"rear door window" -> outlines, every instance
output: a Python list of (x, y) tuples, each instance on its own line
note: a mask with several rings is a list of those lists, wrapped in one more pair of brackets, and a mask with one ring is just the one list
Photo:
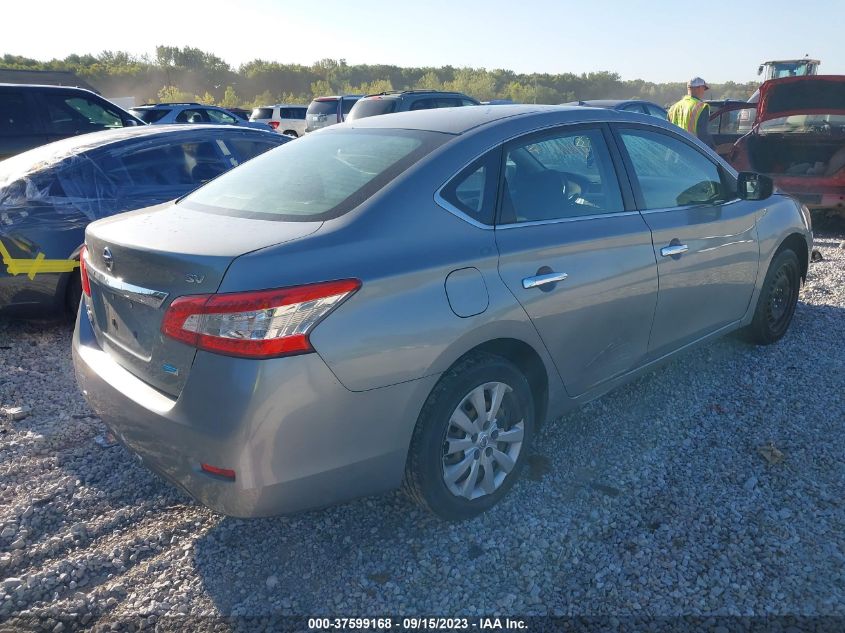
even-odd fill
[(437, 107), (437, 102), (435, 99), (427, 98), (425, 99), (418, 99), (411, 105), (410, 110), (416, 110), (433, 109)]
[(6, 136), (31, 134), (36, 131), (35, 113), (31, 112), (25, 95), (19, 92), (3, 91), (0, 95), (0, 134)]
[(181, 123), (206, 123), (210, 122), (208, 115), (205, 109), (184, 109), (176, 116), (176, 122)]
[(237, 118), (223, 111), (214, 109), (206, 109), (205, 112), (209, 119), (212, 123), (227, 124), (232, 125), (238, 123)]
[(502, 203), (501, 222), (505, 224), (571, 218), (624, 211), (620, 188), (608, 148), (601, 130), (594, 128), (583, 128), (535, 136), (526, 141), (515, 141), (506, 148), (506, 172)]
[(140, 109), (132, 110), (133, 114), (142, 120), (147, 123), (154, 123), (160, 120), (171, 111), (165, 108), (157, 108), (155, 109)]

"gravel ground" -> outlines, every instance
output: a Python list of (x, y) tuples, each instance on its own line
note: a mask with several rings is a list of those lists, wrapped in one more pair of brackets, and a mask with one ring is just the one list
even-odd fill
[(845, 615), (845, 251), (838, 247), (845, 236), (842, 226), (816, 234), (824, 260), (813, 264), (788, 336), (777, 345), (758, 349), (730, 337), (700, 349), (546, 427), (540, 433), (527, 472), (503, 503), (486, 515), (464, 524), (447, 524), (423, 514), (398, 493), (294, 517), (245, 521), (222, 517), (204, 509), (142, 467), (121, 446), (101, 447), (95, 440), (105, 429), (77, 393), (69, 352), (71, 332), (67, 325), (0, 322), (0, 405), (30, 407), (27, 418), (0, 422), (0, 624), (19, 614), (40, 616), (46, 630), (64, 630), (57, 616), (71, 614), (75, 625), (127, 621), (146, 626), (183, 614), (217, 616), (424, 614), (706, 615)]

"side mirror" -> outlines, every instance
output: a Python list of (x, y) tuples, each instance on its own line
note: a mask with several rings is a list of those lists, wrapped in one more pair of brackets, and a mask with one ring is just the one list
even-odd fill
[(773, 181), (770, 177), (752, 172), (739, 172), (737, 180), (737, 194), (740, 199), (749, 200), (764, 200), (768, 198), (772, 195), (774, 187)]

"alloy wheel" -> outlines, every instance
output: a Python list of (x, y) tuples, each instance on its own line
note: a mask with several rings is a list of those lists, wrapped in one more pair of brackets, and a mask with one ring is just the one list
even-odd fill
[(442, 467), (443, 480), (452, 495), (472, 500), (494, 493), (502, 484), (514, 468), (522, 448), (525, 426), (524, 415), (511, 387), (501, 382), (489, 382), (478, 386), (465, 395), (450, 417), (443, 444)]

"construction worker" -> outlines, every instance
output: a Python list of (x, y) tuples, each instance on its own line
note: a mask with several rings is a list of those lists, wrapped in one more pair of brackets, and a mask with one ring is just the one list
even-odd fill
[(694, 77), (687, 84), (687, 95), (670, 107), (668, 114), (668, 121), (684, 129), (698, 138), (712, 148), (714, 144), (708, 128), (710, 112), (708, 104), (703, 101), (704, 93), (710, 88), (702, 77)]

